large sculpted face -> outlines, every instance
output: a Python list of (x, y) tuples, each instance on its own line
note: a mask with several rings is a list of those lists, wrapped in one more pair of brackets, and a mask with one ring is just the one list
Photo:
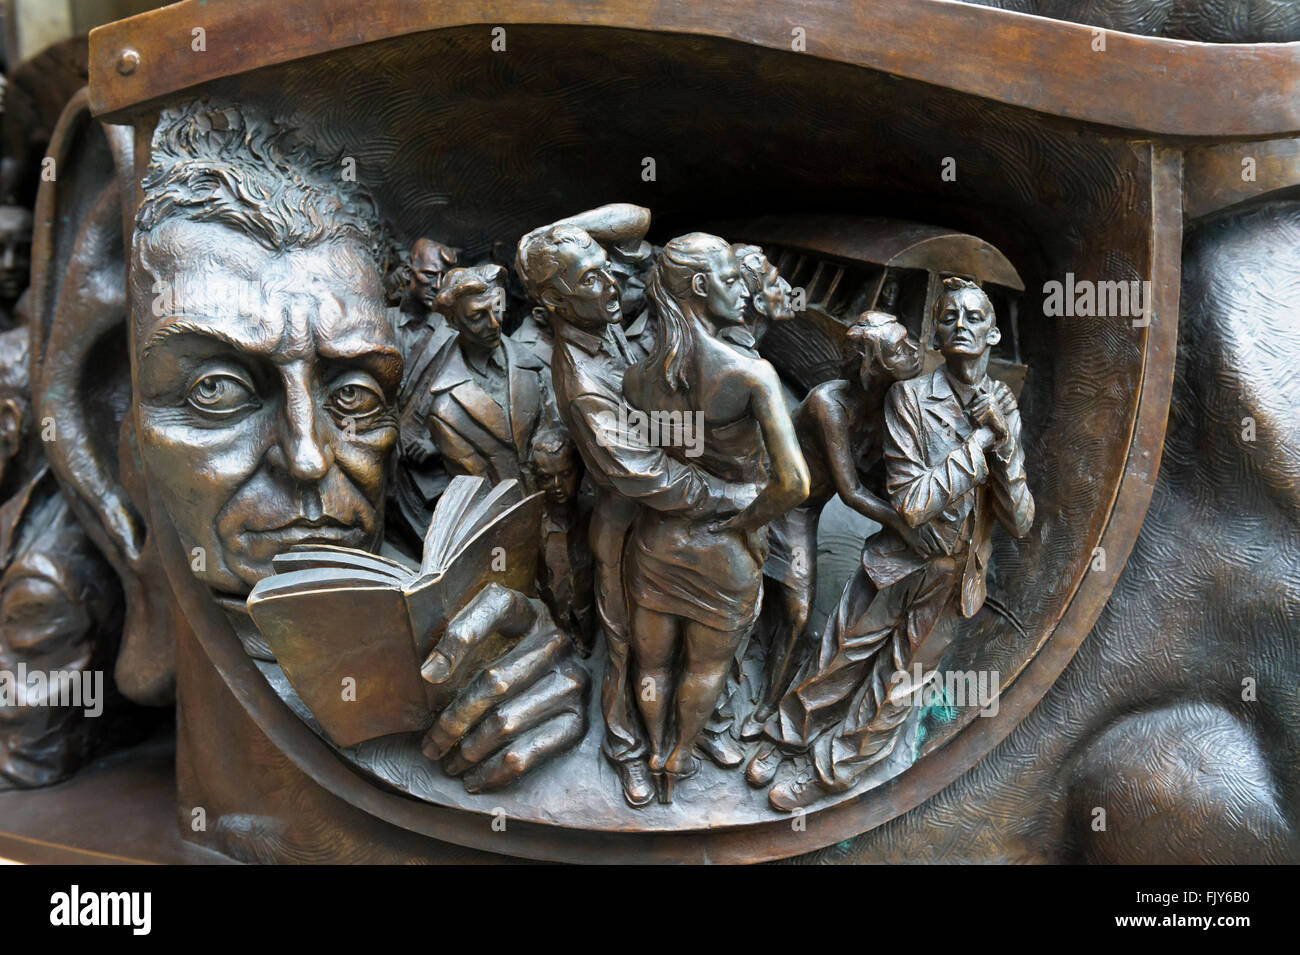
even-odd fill
[[(141, 456), (198, 577), (216, 592), (239, 596), (271, 571), (271, 557), (295, 544), (314, 543), (373, 548), (381, 535), (385, 462), (398, 437), (394, 403), (403, 365), (386, 315), (378, 273), (359, 243), (343, 237), (277, 253), (226, 226), (173, 218), (148, 235), (140, 258), (149, 280), (135, 283), (133, 350), (137, 373), (136, 412)], [(153, 309), (149, 290), (157, 281), (176, 291), (171, 308)]]
[(946, 357), (976, 357), (982, 355), (1000, 340), (1000, 333), (996, 327), (993, 309), (986, 295), (976, 287), (945, 291), (939, 302), (936, 312), (934, 337), (940, 352)]

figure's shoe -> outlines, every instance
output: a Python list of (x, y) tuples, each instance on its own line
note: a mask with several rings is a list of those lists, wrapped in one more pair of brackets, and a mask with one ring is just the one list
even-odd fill
[(773, 787), (769, 792), (769, 801), (773, 808), (785, 812), (791, 812), (809, 806), (828, 795), (827, 791), (817, 780), (812, 770), (804, 770), (792, 778)]
[(720, 768), (727, 769), (739, 766), (744, 759), (744, 752), (728, 733), (723, 732), (716, 735), (710, 734), (701, 734), (696, 743), (696, 748), (706, 756)]
[(758, 739), (762, 736), (767, 720), (771, 716), (762, 716), (756, 711), (743, 721), (739, 735), (742, 741), (752, 741)]
[(655, 798), (655, 787), (646, 763), (641, 758), (616, 762), (622, 785), (625, 800), (632, 808), (640, 808), (649, 804)]
[(672, 776), (678, 781), (690, 779), (698, 773), (702, 765), (701, 760), (696, 756), (691, 754), (686, 757), (687, 761), (681, 769), (674, 769), (671, 755), (665, 762), (663, 771), (665, 775)]
[(757, 788), (762, 788), (767, 786), (773, 781), (780, 766), (784, 759), (784, 755), (773, 743), (764, 743), (745, 769), (745, 777), (750, 786)]
[(673, 788), (676, 782), (690, 779), (698, 773), (703, 761), (691, 754), (686, 768), (679, 772), (669, 768), (666, 762), (663, 769), (654, 773), (659, 795), (659, 801), (663, 804), (671, 804)]

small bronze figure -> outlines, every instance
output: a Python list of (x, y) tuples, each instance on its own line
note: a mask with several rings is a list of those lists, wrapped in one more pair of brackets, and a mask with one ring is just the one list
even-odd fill
[[(748, 292), (732, 247), (717, 237), (695, 232), (665, 245), (648, 286), (656, 323), (654, 347), (648, 359), (628, 370), (623, 389), (634, 407), (701, 430), (695, 450), (704, 469), (727, 482), (760, 484), (759, 495), (738, 514), (725, 515), (705, 509), (676, 516), (642, 507), (632, 535), (626, 572), (640, 709), (650, 737), (650, 772), (660, 781), (661, 800), (670, 801), (673, 780), (688, 778), (700, 768), (693, 752), (698, 736), (717, 703), (737, 649), (756, 619), (760, 599), (766, 523), (805, 500), (810, 479), (775, 371), (767, 362), (743, 354), (718, 338), (718, 328), (742, 323)], [(668, 455), (682, 459), (693, 451), (680, 441), (666, 441)], [(675, 714), (675, 739), (669, 736), (669, 713)], [(685, 657), (680, 672), (673, 673), (678, 651)]]
[(427, 386), (426, 372), (454, 331), (445, 316), (437, 310), (437, 298), (446, 271), (457, 263), (458, 250), (422, 236), (413, 244), (409, 261), (389, 270), (386, 277), (390, 285), (401, 281), (399, 307), (390, 310), (404, 362), (403, 378), (399, 392), (399, 441), (390, 493), (391, 535), (404, 543), (408, 550), (417, 551), (439, 495), (447, 484), (448, 475), (427, 426), (432, 396)]
[(427, 426), (449, 474), (484, 475), (493, 485), (513, 478), (531, 491), (535, 484), (528, 462), (531, 438), (540, 425), (546, 427), (557, 420), (544, 375), (545, 366), (534, 354), (501, 333), (505, 305), (504, 270), (496, 265), (454, 269), (448, 273), (437, 299), (438, 307), (447, 315), (456, 334), (445, 342), (419, 386), (430, 391)]
[(544, 306), (557, 333), (551, 377), (557, 407), (597, 491), (590, 536), (595, 565), (597, 610), (607, 650), (601, 697), (606, 732), (601, 749), (618, 770), (627, 803), (643, 807), (655, 798), (646, 762), (647, 741), (634, 700), (628, 665), (629, 646), (627, 601), (623, 581), (623, 547), (639, 506), (675, 514), (734, 513), (744, 508), (757, 493), (754, 483), (719, 480), (693, 464), (670, 456), (625, 426), (630, 410), (623, 396), (623, 377), (632, 360), (623, 331), (619, 290), (602, 243), (640, 243), (649, 225), (649, 210), (616, 203), (534, 230), (520, 239), (516, 268), (532, 300)]
[[(984, 604), (994, 519), (1013, 537), (1025, 537), (1034, 521), (1034, 503), (1026, 482), (1019, 413), (1011, 390), (987, 375), (990, 348), (1000, 339), (991, 302), (977, 284), (949, 277), (935, 303), (934, 340), (946, 363), (930, 374), (896, 383), (889, 391), (885, 411), (885, 456), (889, 498), (908, 529), (889, 523), (865, 545), (860, 572), (847, 584), (812, 672), (785, 695), (774, 720), (782, 743), (807, 744), (813, 766), (772, 787), (768, 795), (774, 808), (789, 812), (852, 786), (898, 747), (923, 686), (912, 685), (909, 667), (931, 674), (952, 639), (957, 617), (972, 617)], [(749, 778), (761, 780), (765, 772), (755, 765)]]
[[(877, 481), (871, 475), (883, 461), (883, 407), (886, 392), (894, 382), (915, 377), (921, 370), (920, 348), (894, 316), (878, 312), (867, 312), (847, 333), (848, 352), (842, 378), (816, 386), (791, 415), (811, 476), (811, 493), (803, 503), (769, 524), (770, 553), (765, 566), (765, 599), (776, 602), (776, 624), (770, 637), (765, 672), (766, 685), (743, 735), (749, 739), (758, 734), (801, 665), (807, 624), (816, 592), (817, 570), (817, 533), (822, 510), (833, 495), (864, 516), (905, 536), (912, 532), (884, 497), (883, 480)], [(774, 768), (774, 749), (768, 745), (754, 759), (749, 779), (757, 785), (766, 785)]]
[(442, 341), (452, 333), (447, 320), (439, 310), (437, 299), (446, 272), (457, 265), (459, 251), (429, 238), (421, 237), (412, 244), (409, 264), (402, 271), (408, 278), (397, 321), (399, 345), (408, 364), (406, 380), (412, 382), (419, 379), (423, 370), (421, 359), (425, 362), (438, 350)]
[(111, 677), (122, 626), (122, 594), (115, 575), (77, 522), (43, 458), (28, 394), (28, 328), (18, 328), (0, 335), (0, 484), (7, 496), (0, 510), (0, 789), (40, 787), (65, 779), (104, 748), (127, 737), (132, 730), (132, 718)]
[(556, 427), (536, 432), (531, 445), (531, 459), (537, 487), (544, 493), (539, 579), (540, 595), (550, 608), (556, 624), (576, 640), (586, 656), (590, 654), (595, 642), (597, 623), (594, 591), (593, 560), (590, 549), (589, 534), (592, 501), (581, 493), (582, 463), (574, 443), (562, 428)]

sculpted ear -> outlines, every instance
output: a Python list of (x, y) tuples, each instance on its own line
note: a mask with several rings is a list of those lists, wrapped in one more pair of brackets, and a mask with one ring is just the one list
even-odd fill
[(706, 276), (702, 273), (695, 273), (692, 277), (691, 284), (692, 290), (698, 296), (703, 297), (707, 297), (707, 281)]
[(174, 641), (179, 623), (160, 563), (145, 530), (143, 488), (132, 476), (137, 472), (130, 425), (131, 391), (126, 284), (128, 204), (134, 193), (121, 185), (134, 181), (131, 129), (99, 124), (90, 113), (85, 89), (71, 99), (54, 131), (49, 151), (58, 173), (53, 181), (42, 182), (36, 205), (33, 241), (31, 382), (36, 431), (43, 433), (46, 456), (76, 516), (121, 577), (128, 612), (115, 676), (126, 696), (145, 704), (166, 704), (174, 692)]
[(562, 299), (559, 293), (552, 288), (548, 287), (539, 292), (542, 305), (549, 311), (555, 311), (561, 306)]
[(992, 346), (998, 344), (1001, 339), (1000, 331), (995, 324), (990, 330), (987, 340), (989, 345)]

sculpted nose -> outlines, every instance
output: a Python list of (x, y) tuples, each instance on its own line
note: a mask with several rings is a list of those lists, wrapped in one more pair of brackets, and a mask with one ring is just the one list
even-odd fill
[(302, 429), (292, 428), (288, 440), (287, 455), (289, 472), (298, 481), (304, 483), (315, 483), (323, 479), (329, 468), (329, 453), (314, 433), (314, 426)]
[(309, 389), (302, 383), (290, 383), (287, 389), (285, 412), (282, 422), (282, 433), (278, 448), (284, 468), (298, 483), (315, 483), (324, 479), (332, 461), (332, 451), (321, 437), (318, 425), (318, 413)]

